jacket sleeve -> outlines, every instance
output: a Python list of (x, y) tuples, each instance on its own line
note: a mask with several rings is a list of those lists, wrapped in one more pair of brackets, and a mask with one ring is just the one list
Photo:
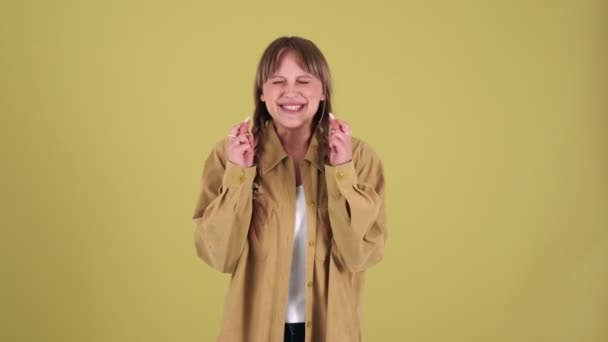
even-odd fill
[(332, 253), (342, 267), (349, 272), (357, 272), (365, 270), (376, 264), (382, 259), (387, 238), (385, 203), (385, 183), (382, 164), (380, 160), (372, 149), (361, 141), (359, 151), (353, 151), (353, 161), (333, 167), (325, 165), (325, 174), (328, 196), (328, 209), (333, 238), (332, 243)]
[(209, 154), (203, 168), (199, 192), (193, 216), (194, 226), (194, 240), (197, 253), (199, 257), (212, 267), (224, 273), (233, 273), (236, 267), (237, 262), (248, 240), (247, 238), (252, 212), (252, 186), (256, 171), (256, 167), (242, 168), (226, 160), (225, 156), (224, 141), (220, 141)]

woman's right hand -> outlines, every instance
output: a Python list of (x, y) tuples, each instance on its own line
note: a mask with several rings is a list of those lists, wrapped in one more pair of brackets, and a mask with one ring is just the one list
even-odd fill
[(232, 127), (226, 145), (226, 152), (228, 161), (239, 166), (244, 168), (253, 166), (254, 148), (255, 147), (254, 140), (249, 128), (250, 119), (248, 118), (242, 122)]

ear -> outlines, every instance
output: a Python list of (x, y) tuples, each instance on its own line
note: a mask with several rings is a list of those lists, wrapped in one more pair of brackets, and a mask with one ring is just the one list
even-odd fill
[(326, 98), (324, 91), (321, 96), (321, 100), (323, 101), (327, 99)]
[(262, 93), (260, 96), (260, 100), (263, 102), (265, 102), (264, 94)]

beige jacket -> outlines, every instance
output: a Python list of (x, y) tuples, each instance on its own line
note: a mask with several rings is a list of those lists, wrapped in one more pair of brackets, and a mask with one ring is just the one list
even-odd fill
[[(294, 163), (283, 149), (273, 124), (266, 126), (266, 142), (260, 165), (261, 173), (258, 195), (253, 199), (252, 188), (256, 167), (242, 168), (226, 160), (224, 141), (218, 142), (206, 160), (203, 170), (200, 190), (193, 216), (195, 226), (194, 237), (197, 254), (210, 266), (222, 272), (231, 274), (231, 281), (226, 295), (222, 323), (217, 342), (282, 342), (283, 338), (292, 252), (295, 217), (295, 176)], [(382, 259), (387, 235), (385, 206), (385, 185), (381, 161), (368, 144), (353, 137), (353, 161), (334, 167), (323, 164), (318, 157), (320, 129), (312, 137), (308, 152), (300, 167), (307, 205), (307, 232), (308, 238), (306, 268), (308, 294), (306, 298), (306, 342), (362, 341), (363, 297), (365, 271)]]

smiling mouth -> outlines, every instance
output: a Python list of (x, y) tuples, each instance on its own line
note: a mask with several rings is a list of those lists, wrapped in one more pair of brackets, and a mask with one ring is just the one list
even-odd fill
[(287, 105), (279, 105), (280, 108), (284, 111), (290, 113), (297, 113), (301, 112), (305, 109), (306, 105), (307, 104), (291, 104)]

